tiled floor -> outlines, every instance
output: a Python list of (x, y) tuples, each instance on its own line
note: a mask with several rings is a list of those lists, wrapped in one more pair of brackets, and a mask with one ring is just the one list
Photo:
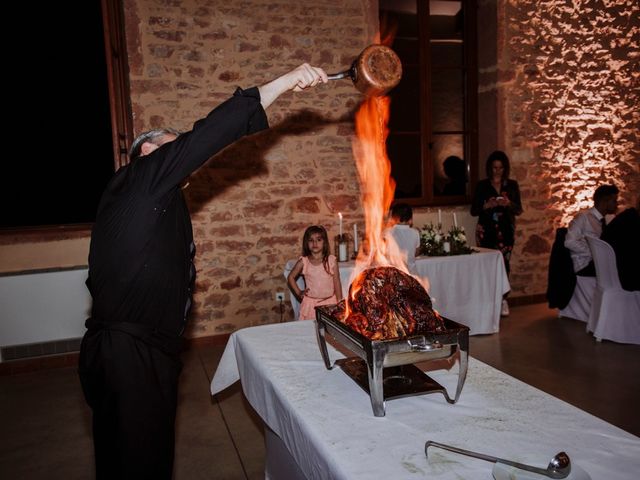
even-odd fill
[[(640, 346), (623, 345), (607, 342), (597, 343), (586, 333), (583, 322), (556, 318), (556, 313), (542, 304), (512, 308), (511, 316), (503, 319), (500, 334), (471, 337), (471, 354), (481, 360), (636, 435), (640, 435), (640, 415), (636, 412), (640, 401)], [(85, 405), (74, 368), (61, 368), (51, 370), (0, 377), (0, 479), (93, 479), (93, 458), (90, 427), (90, 412)], [(264, 479), (264, 441), (261, 424), (245, 401), (238, 384), (212, 399), (209, 394), (209, 382), (224, 347), (207, 346), (185, 353), (178, 412), (175, 473), (175, 480), (220, 479)]]

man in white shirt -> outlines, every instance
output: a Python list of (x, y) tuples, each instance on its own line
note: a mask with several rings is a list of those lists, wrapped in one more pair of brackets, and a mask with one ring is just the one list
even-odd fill
[(412, 207), (407, 204), (401, 203), (393, 206), (391, 210), (391, 222), (393, 225), (384, 231), (383, 236), (387, 245), (387, 253), (396, 256), (400, 256), (405, 263), (410, 273), (417, 276), (417, 271), (415, 263), (415, 257), (419, 254), (420, 240), (420, 235), (418, 231), (412, 227), (413, 223), (413, 214)]
[(570, 223), (568, 229), (564, 244), (570, 251), (575, 273), (581, 276), (595, 276), (595, 270), (591, 253), (586, 240), (587, 235), (600, 238), (603, 228), (606, 223), (605, 216), (608, 214), (614, 214), (617, 209), (618, 196), (619, 190), (615, 185), (601, 185), (594, 191), (594, 207), (582, 212), (578, 213)]

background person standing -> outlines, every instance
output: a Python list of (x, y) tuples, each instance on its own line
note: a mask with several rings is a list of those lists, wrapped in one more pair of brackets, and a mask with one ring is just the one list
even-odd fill
[[(475, 190), (470, 212), (472, 216), (479, 216), (476, 231), (476, 244), (481, 247), (500, 250), (503, 256), (507, 274), (510, 274), (510, 259), (515, 241), (515, 235), (516, 217), (522, 213), (522, 209), (519, 186), (516, 180), (510, 179), (510, 164), (508, 156), (502, 151), (496, 150), (489, 155), (486, 162), (485, 169), (487, 178), (478, 182)], [(505, 296), (502, 303), (502, 315), (509, 315), (508, 303)]]

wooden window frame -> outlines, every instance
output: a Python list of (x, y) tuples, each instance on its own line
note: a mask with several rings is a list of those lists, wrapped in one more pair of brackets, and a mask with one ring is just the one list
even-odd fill
[(114, 166), (116, 170), (128, 163), (128, 149), (133, 140), (133, 125), (130, 98), (129, 75), (126, 41), (123, 0), (101, 0), (102, 7), (105, 50), (108, 76), (109, 96), (109, 103), (111, 118)]
[[(463, 19), (464, 44), (462, 69), (464, 76), (463, 94), (464, 102), (463, 131), (441, 131), (436, 134), (462, 134), (464, 139), (464, 157), (469, 167), (469, 179), (465, 195), (434, 195), (434, 160), (431, 153), (436, 132), (433, 133), (431, 105), (431, 66), (430, 41), (431, 41), (429, 0), (416, 0), (419, 42), (419, 66), (420, 122), (415, 131), (419, 132), (422, 191), (421, 197), (407, 197), (396, 200), (415, 206), (435, 206), (469, 204), (478, 179), (479, 171), (478, 149), (477, 92), (477, 0), (444, 0), (448, 1), (460, 1), (464, 8)], [(396, 133), (392, 128), (389, 133)]]

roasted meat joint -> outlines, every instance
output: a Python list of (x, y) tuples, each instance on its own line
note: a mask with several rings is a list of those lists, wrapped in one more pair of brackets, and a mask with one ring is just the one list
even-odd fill
[(423, 332), (443, 332), (445, 328), (443, 319), (433, 310), (431, 300), (425, 288), (412, 276), (392, 266), (367, 268), (352, 282), (349, 293), (344, 314), (337, 313), (347, 326), (371, 340), (393, 339)]

